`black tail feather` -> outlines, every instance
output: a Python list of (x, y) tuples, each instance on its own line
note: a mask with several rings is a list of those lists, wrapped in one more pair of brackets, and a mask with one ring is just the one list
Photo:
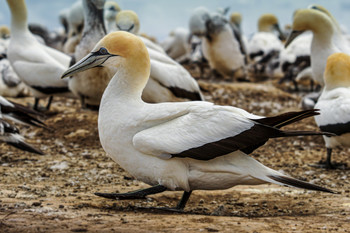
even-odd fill
[(266, 125), (278, 128), (288, 125), (306, 118), (321, 114), (318, 111), (318, 109), (309, 109), (311, 110), (307, 110), (296, 112), (289, 112), (272, 117), (268, 117), (254, 120), (256, 122)]
[(329, 189), (313, 184), (299, 180), (289, 177), (285, 176), (275, 175), (269, 175), (268, 177), (280, 183), (287, 184), (285, 185), (301, 188), (311, 190), (320, 191), (330, 193), (337, 193)]

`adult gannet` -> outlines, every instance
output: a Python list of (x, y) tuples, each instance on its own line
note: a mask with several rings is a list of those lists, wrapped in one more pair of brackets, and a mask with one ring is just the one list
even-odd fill
[(334, 53), (350, 51), (346, 44), (339, 44), (335, 42), (340, 39), (334, 40), (335, 36), (338, 38), (342, 36), (336, 29), (336, 26), (328, 15), (322, 11), (314, 9), (300, 9), (295, 12), (293, 21), (292, 30), (293, 30), (286, 42), (284, 47), (286, 47), (299, 35), (305, 31), (311, 30), (313, 34), (313, 37), (311, 45), (311, 65), (313, 73), (315, 80), (323, 86), (324, 82), (323, 75), (326, 65), (327, 57)]
[(320, 109), (321, 115), (315, 116), (316, 124), (320, 127), (321, 131), (334, 133), (336, 136), (324, 136), (324, 139), (327, 150), (327, 157), (325, 165), (326, 168), (336, 168), (337, 166), (331, 163), (331, 159), (332, 149), (339, 147), (350, 147), (350, 70), (350, 56), (344, 53), (334, 53), (328, 57), (324, 76), (325, 86), (321, 95), (316, 103), (315, 108)]
[(12, 125), (4, 120), (0, 117), (0, 142), (4, 142), (19, 149), (33, 153), (39, 154), (41, 155), (45, 154), (40, 150), (35, 148), (31, 145), (26, 142), (25, 141), (23, 137), (19, 134), (19, 132), (18, 128), (13, 125)]
[[(264, 14), (259, 17), (258, 23), (258, 32), (256, 32), (248, 42), (247, 48), (249, 57), (253, 63), (251, 70), (255, 74), (261, 76), (265, 76), (267, 71), (269, 71), (267, 68), (272, 60), (280, 55), (279, 54), (283, 47), (283, 45), (280, 39), (284, 39), (284, 36), (280, 28), (277, 17), (272, 14)], [(274, 34), (274, 30), (278, 32), (279, 38)]]
[[(140, 38), (145, 44), (151, 59), (151, 74), (142, 96), (143, 100), (150, 103), (179, 101), (184, 100), (202, 100), (203, 98), (199, 88), (199, 85), (186, 69), (166, 54), (162, 48), (151, 41), (141, 36)], [(119, 30), (126, 31), (137, 35), (139, 33), (140, 23), (137, 15), (134, 11), (124, 10), (117, 13), (117, 26)]]
[(236, 27), (239, 31), (241, 34), (242, 32), (241, 26), (242, 20), (242, 15), (238, 12), (233, 12), (232, 14), (231, 12), (230, 19), (230, 23)]
[(147, 83), (151, 69), (150, 58), (146, 47), (140, 38), (130, 33), (121, 31), (111, 33), (104, 37), (95, 47), (92, 52), (65, 72), (62, 77), (67, 77), (75, 73), (95, 67), (106, 66), (116, 67), (117, 71), (109, 83), (103, 95), (99, 111), (98, 126), (101, 144), (108, 155), (129, 173), (138, 179), (154, 187), (142, 191), (124, 194), (97, 194), (113, 198), (136, 198), (144, 197), (149, 194), (170, 190), (185, 190), (184, 195), (177, 208), (183, 210), (192, 190), (201, 190), (226, 189), (239, 184), (252, 184), (273, 183), (329, 192), (333, 191), (305, 182), (294, 179), (264, 166), (246, 154), (264, 144), (269, 138), (321, 134), (315, 132), (283, 131), (278, 128), (304, 118), (319, 114), (313, 110), (301, 112), (294, 112), (286, 113), (276, 117), (260, 117), (249, 113), (239, 108), (215, 105), (211, 103), (202, 101), (189, 102), (148, 104), (141, 99), (142, 92)]
[[(99, 69), (94, 69), (76, 74), (69, 79), (69, 88), (81, 101), (82, 108), (98, 109), (102, 95), (110, 79), (114, 74), (116, 70), (106, 67)], [(74, 60), (78, 61), (88, 54), (93, 49), (96, 44), (106, 33), (104, 25), (103, 13), (104, 1), (98, 0), (83, 0), (84, 16), (84, 28), (82, 37), (75, 50), (74, 56)]]
[(64, 71), (69, 65), (71, 58), (63, 53), (39, 43), (33, 35), (29, 32), (27, 22), (27, 12), (26, 5), (24, 0), (7, 0), (7, 2), (11, 12), (11, 38), (8, 50), (8, 58), (13, 68), (23, 82), (29, 86), (35, 98), (35, 102), (34, 109), (38, 109), (38, 103), (40, 98), (51, 97), (46, 109), (49, 109), (53, 95), (71, 95), (71, 94), (68, 88), (67, 80), (62, 80), (59, 78)]
[(117, 30), (116, 20), (116, 16), (117, 14), (121, 9), (119, 5), (116, 2), (112, 1), (106, 1), (104, 7), (104, 21), (107, 32), (112, 32)]

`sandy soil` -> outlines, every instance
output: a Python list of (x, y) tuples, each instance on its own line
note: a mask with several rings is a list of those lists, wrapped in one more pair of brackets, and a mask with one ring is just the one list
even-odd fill
[[(194, 191), (183, 213), (172, 213), (150, 208), (159, 207), (175, 206), (181, 196), (181, 192), (167, 192), (151, 196), (145, 200), (125, 201), (112, 201), (95, 196), (93, 192), (123, 192), (148, 187), (133, 178), (108, 157), (100, 146), (97, 129), (97, 113), (80, 109), (79, 103), (75, 100), (59, 98), (53, 102), (53, 113), (44, 121), (53, 131), (20, 126), (22, 134), (34, 145), (45, 151), (46, 155), (42, 156), (26, 153), (2, 144), (0, 150), (0, 169), (1, 173), (0, 192), (0, 232), (350, 232), (350, 193), (349, 170), (326, 170), (308, 166), (326, 157), (322, 137), (312, 137), (280, 139), (271, 140), (251, 155), (267, 166), (284, 172), (294, 177), (312, 182), (338, 191), (340, 194), (329, 194), (282, 187), (277, 185), (239, 186), (224, 191)], [(220, 84), (210, 84), (201, 80), (201, 85), (207, 100), (220, 104), (241, 107), (251, 112), (270, 116), (282, 112), (299, 109), (300, 97), (296, 94), (284, 92), (267, 81), (258, 84), (246, 83)], [(294, 125), (291, 129), (317, 130), (313, 119), (307, 119)], [(334, 161), (347, 163), (349, 156), (349, 150), (335, 150)], [(21, 103), (34, 102), (31, 98), (14, 100)]]

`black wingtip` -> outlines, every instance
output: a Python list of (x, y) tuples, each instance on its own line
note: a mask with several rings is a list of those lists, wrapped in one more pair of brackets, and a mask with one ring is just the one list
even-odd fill
[(285, 185), (296, 187), (310, 190), (319, 191), (335, 194), (337, 194), (338, 193), (334, 191), (320, 186), (303, 181), (295, 179), (290, 177), (278, 175), (269, 175), (268, 177), (280, 183), (287, 184)]
[(18, 142), (8, 142), (6, 143), (15, 147), (24, 151), (26, 151), (37, 154), (41, 155), (45, 155), (43, 154), (45, 153), (40, 150), (25, 142), (21, 141), (16, 141)]

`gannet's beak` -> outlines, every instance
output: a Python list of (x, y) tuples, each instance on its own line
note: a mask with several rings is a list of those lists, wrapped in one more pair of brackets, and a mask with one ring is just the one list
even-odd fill
[(293, 30), (288, 37), (286, 43), (285, 42), (285, 47), (286, 49), (288, 45), (298, 36), (304, 32), (302, 31), (297, 31)]
[(286, 39), (284, 34), (281, 29), (280, 30), (279, 24), (275, 24), (274, 27), (277, 32), (278, 32), (280, 40), (284, 41)]
[(83, 71), (96, 67), (102, 67), (103, 63), (108, 59), (113, 56), (118, 56), (116, 55), (110, 54), (106, 49), (102, 47), (100, 50), (93, 52), (90, 53), (75, 64), (63, 73), (61, 77), (62, 79)]

